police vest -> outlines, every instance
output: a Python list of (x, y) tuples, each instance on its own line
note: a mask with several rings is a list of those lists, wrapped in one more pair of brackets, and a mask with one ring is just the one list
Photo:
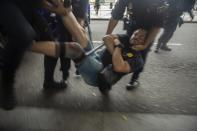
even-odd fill
[(132, 4), (132, 9), (133, 13), (132, 15), (132, 19), (135, 20), (137, 24), (143, 28), (149, 28), (153, 26), (162, 26), (163, 24), (163, 20), (165, 19), (166, 13), (169, 7), (168, 1), (167, 3), (166, 1), (168, 0), (131, 0)]

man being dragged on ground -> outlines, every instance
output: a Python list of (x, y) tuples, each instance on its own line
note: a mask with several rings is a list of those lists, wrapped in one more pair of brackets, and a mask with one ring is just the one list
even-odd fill
[(41, 42), (35, 42), (32, 46), (32, 51), (42, 53), (50, 56), (57, 57), (61, 55), (65, 57), (70, 58), (74, 61), (79, 72), (86, 83), (90, 85), (99, 87), (100, 91), (104, 92), (108, 91), (111, 87), (113, 85), (118, 81), (126, 74), (133, 72), (139, 69), (143, 66), (143, 60), (141, 57), (140, 53), (136, 50), (140, 48), (145, 48), (149, 45), (143, 45), (147, 35), (145, 30), (139, 29), (134, 32), (130, 39), (127, 35), (107, 35), (103, 38), (106, 48), (99, 52), (94, 53), (90, 55), (86, 55), (85, 51), (83, 49), (78, 43), (72, 42), (65, 42), (65, 44), (59, 44), (56, 42), (49, 41)]

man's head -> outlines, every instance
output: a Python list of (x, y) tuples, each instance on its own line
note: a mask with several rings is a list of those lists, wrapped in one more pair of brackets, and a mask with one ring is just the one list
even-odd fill
[(143, 45), (145, 41), (147, 35), (147, 31), (143, 29), (137, 29), (132, 35), (130, 38), (130, 44), (135, 45)]

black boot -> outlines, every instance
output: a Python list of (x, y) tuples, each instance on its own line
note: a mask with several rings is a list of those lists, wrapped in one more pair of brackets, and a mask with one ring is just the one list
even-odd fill
[(132, 81), (126, 85), (126, 89), (128, 90), (132, 90), (140, 86), (138, 85), (140, 84), (137, 80), (133, 81)]
[(9, 89), (2, 89), (1, 92), (2, 90), (1, 95), (1, 105), (4, 110), (10, 110), (14, 109), (17, 103), (16, 100), (14, 89), (9, 87), (3, 87), (6, 88), (11, 88)]
[(159, 42), (156, 46), (155, 53), (159, 53), (159, 49), (160, 49), (162, 43)]
[(45, 56), (44, 61), (44, 65), (45, 69), (44, 74), (44, 81), (43, 88), (46, 89), (65, 89), (67, 86), (67, 84), (63, 81), (58, 82), (54, 81), (54, 77), (53, 79), (55, 69), (57, 62), (58, 59), (56, 58), (51, 57), (47, 56)]
[(166, 45), (162, 46), (160, 49), (165, 51), (169, 51), (173, 50)]
[(51, 81), (46, 81), (45, 79), (43, 86), (44, 89), (65, 89), (67, 87), (67, 83), (64, 81), (57, 82), (53, 80)]
[(0, 72), (0, 99), (1, 107), (5, 110), (11, 110), (15, 108), (16, 104), (17, 104), (15, 95), (15, 91), (13, 87), (13, 82), (12, 82), (8, 80), (7, 82), (3, 75), (1, 71)]

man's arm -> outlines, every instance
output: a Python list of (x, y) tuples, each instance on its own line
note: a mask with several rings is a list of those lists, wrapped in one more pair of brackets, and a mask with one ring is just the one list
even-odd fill
[(64, 25), (72, 35), (77, 41), (77, 42), (81, 44), (83, 48), (87, 47), (88, 42), (88, 38), (87, 34), (85, 30), (78, 22), (72, 12), (71, 6), (67, 7), (64, 7), (64, 5), (62, 1), (63, 0), (52, 0), (52, 3), (48, 2), (48, 0), (43, 0), (43, 6), (50, 11), (51, 11), (61, 16), (62, 20)]
[(114, 51), (112, 55), (112, 62), (114, 71), (122, 73), (129, 73), (131, 70), (131, 68), (128, 62), (123, 59), (122, 54), (122, 48), (119, 46), (117, 45), (121, 44), (119, 40), (117, 39), (115, 39), (114, 42), (116, 46), (115, 45)]
[(75, 17), (72, 12), (70, 12), (66, 15), (64, 15), (63, 14), (62, 19), (64, 25), (69, 31), (72, 35), (72, 36), (77, 40), (78, 44), (79, 42), (84, 49), (87, 45), (88, 43), (88, 37), (86, 32), (84, 28), (80, 25)]

